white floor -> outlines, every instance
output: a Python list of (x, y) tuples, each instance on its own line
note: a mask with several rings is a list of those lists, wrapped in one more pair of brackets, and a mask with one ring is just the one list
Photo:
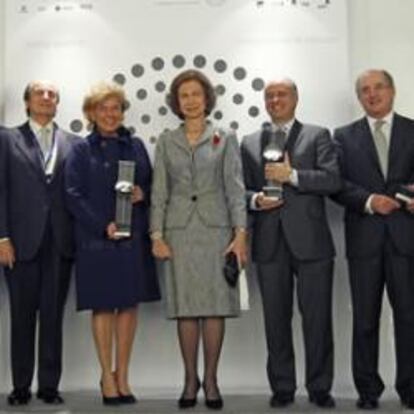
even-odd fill
[[(0, 414), (33, 413), (79, 414), (100, 413), (146, 413), (150, 414), (167, 413), (213, 413), (206, 408), (201, 397), (197, 406), (191, 410), (178, 410), (175, 399), (150, 397), (142, 398), (137, 405), (117, 407), (103, 407), (98, 392), (84, 391), (63, 393), (65, 404), (61, 406), (48, 406), (38, 401), (34, 398), (29, 405), (22, 407), (9, 407), (6, 402), (7, 397), (4, 393), (0, 395)], [(224, 395), (224, 408), (221, 413), (244, 414), (293, 413), (313, 413), (322, 412), (351, 413), (362, 412), (355, 408), (355, 400), (350, 398), (336, 399), (337, 407), (333, 410), (319, 410), (307, 401), (307, 397), (301, 395), (297, 396), (294, 404), (285, 409), (274, 409), (269, 407), (267, 395), (233, 395)], [(380, 402), (380, 407), (375, 413), (395, 413), (405, 411), (395, 396), (391, 395), (383, 398)]]

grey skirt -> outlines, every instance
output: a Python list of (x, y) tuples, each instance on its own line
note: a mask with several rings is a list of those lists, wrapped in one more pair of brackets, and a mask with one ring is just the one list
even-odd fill
[(166, 231), (165, 238), (172, 250), (173, 258), (164, 263), (165, 292), (168, 318), (193, 317), (234, 317), (240, 315), (239, 287), (230, 287), (225, 280), (223, 275), (224, 253), (232, 238), (232, 229), (227, 227), (209, 227), (205, 225), (195, 210), (185, 229), (172, 229)]

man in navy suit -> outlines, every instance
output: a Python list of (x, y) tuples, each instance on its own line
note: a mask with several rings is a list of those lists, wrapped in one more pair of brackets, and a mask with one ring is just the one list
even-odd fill
[[(247, 197), (253, 224), (252, 245), (252, 259), (256, 264), (263, 305), (268, 354), (267, 371), (273, 394), (269, 404), (273, 407), (282, 407), (293, 403), (296, 389), (295, 362), (292, 333), (293, 299), (295, 283), (303, 324), (306, 366), (306, 385), (310, 401), (318, 407), (333, 408), (336, 404), (330, 393), (333, 377), (332, 293), (334, 246), (325, 210), (325, 196), (337, 192), (341, 187), (340, 173), (337, 157), (329, 131), (325, 128), (300, 122), (295, 115), (299, 97), (296, 85), (291, 79), (284, 78), (273, 81), (266, 86), (264, 96), (266, 109), (273, 124), (243, 138), (241, 150)], [(264, 160), (264, 153), (275, 138), (279, 139), (279, 147), (285, 151), (284, 162), (269, 162)], [(283, 199), (279, 201), (262, 191), (269, 180), (275, 180), (283, 185)]]
[(383, 70), (369, 70), (360, 75), (356, 83), (356, 94), (367, 116), (335, 131), (334, 138), (337, 145), (344, 184), (343, 190), (334, 198), (345, 207), (345, 232), (353, 310), (352, 366), (355, 385), (359, 396), (357, 407), (364, 409), (374, 409), (378, 407), (378, 400), (385, 387), (378, 371), (379, 333), (381, 306), (385, 287), (393, 311), (397, 368), (396, 389), (404, 406), (414, 410), (414, 198), (405, 203), (399, 201), (395, 196), (404, 187), (414, 183), (414, 121), (399, 115), (393, 111), (395, 88), (391, 75)]
[(29, 84), (23, 95), (29, 120), (18, 128), (0, 130), (0, 264), (4, 266), (10, 301), (11, 319), (11, 358), (13, 390), (8, 397), (8, 404), (13, 405), (27, 404), (31, 398), (30, 389), (34, 372), (36, 323), (38, 318), (38, 388), (37, 397), (46, 403), (57, 404), (64, 402), (57, 389), (61, 375), (63, 311), (69, 284), (73, 253), (72, 221), (64, 205), (63, 178), (63, 164), (72, 145), (78, 138), (63, 131), (53, 122), (59, 99), (58, 89), (48, 82), (36, 81)]

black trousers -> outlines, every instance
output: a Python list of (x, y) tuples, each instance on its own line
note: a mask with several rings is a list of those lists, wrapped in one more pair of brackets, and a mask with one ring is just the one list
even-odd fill
[(69, 286), (72, 261), (62, 257), (57, 250), (53, 242), (50, 226), (46, 231), (41, 247), (35, 257), (29, 261), (17, 261), (13, 269), (7, 269), (5, 273), (9, 294), (11, 318), (11, 363), (13, 387), (19, 389), (30, 389), (33, 377), (35, 362), (35, 348), (36, 326), (38, 320), (38, 389), (58, 389), (62, 366), (62, 334), (63, 312)]
[(379, 338), (380, 317), (384, 290), (385, 288), (392, 308), (395, 333), (396, 368), (396, 389), (401, 398), (414, 394), (414, 257), (400, 255), (390, 242), (386, 242), (378, 255), (366, 259), (348, 260), (353, 308), (353, 325), (352, 364), (354, 380), (358, 393), (378, 398), (384, 389), (384, 385), (378, 370)]
[(333, 374), (332, 299), (333, 260), (303, 261), (297, 260), (292, 254), (283, 236), (278, 249), (274, 261), (266, 264), (257, 264), (258, 276), (263, 305), (266, 337), (268, 352), (267, 370), (269, 382), (273, 393), (278, 392), (294, 393), (296, 389), (295, 361), (292, 335), (293, 293), (296, 280), (299, 309), (302, 317), (302, 326), (305, 348), (306, 378), (306, 387), (309, 394), (320, 392), (329, 392), (332, 386)]

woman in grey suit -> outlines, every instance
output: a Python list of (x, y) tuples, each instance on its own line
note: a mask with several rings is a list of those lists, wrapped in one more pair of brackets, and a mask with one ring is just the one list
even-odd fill
[(207, 407), (218, 409), (224, 405), (217, 385), (216, 373), (224, 335), (224, 317), (236, 317), (240, 313), (238, 287), (230, 287), (224, 278), (223, 269), (226, 253), (233, 252), (242, 264), (246, 258), (245, 233), (246, 218), (244, 189), (239, 148), (235, 134), (218, 127), (206, 119), (216, 104), (214, 90), (209, 80), (199, 71), (188, 70), (179, 74), (170, 85), (170, 106), (173, 112), (184, 121), (177, 129), (161, 134), (156, 147), (151, 205), (151, 234), (153, 242), (153, 254), (164, 261), (167, 307), (168, 318), (178, 320), (178, 336), (185, 369), (185, 383), (184, 390), (178, 402), (180, 409), (196, 405), (200, 382), (197, 371), (197, 359), (200, 336), (202, 338), (204, 354), (204, 367), (203, 388)]

